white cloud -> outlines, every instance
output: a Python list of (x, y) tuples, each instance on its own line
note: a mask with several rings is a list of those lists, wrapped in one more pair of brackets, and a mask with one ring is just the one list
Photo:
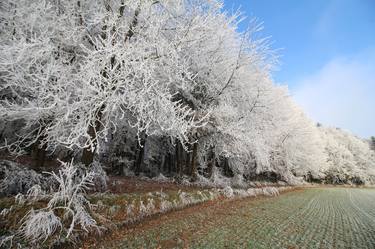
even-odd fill
[(365, 138), (375, 134), (375, 50), (369, 50), (352, 57), (342, 57), (333, 59), (317, 72), (302, 79), (292, 85), (296, 85), (292, 92), (296, 100), (305, 110), (311, 118), (326, 125), (339, 127), (351, 131), (355, 134)]

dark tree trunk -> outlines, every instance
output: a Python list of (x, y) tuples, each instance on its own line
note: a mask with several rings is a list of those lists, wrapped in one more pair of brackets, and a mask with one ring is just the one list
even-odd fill
[(194, 143), (193, 148), (191, 164), (191, 168), (190, 175), (192, 176), (193, 180), (196, 180), (197, 178), (197, 157), (198, 143), (196, 143), (198, 142)]
[(166, 162), (165, 157), (167, 156), (163, 155), (162, 156), (162, 157), (160, 165), (158, 165), (158, 170), (159, 172), (163, 172), (164, 168), (165, 160)]
[(163, 168), (163, 172), (165, 173), (168, 172), (169, 168), (170, 160), (170, 153), (167, 153), (165, 157)]
[(140, 175), (139, 174), (142, 170), (142, 166), (144, 158), (144, 154), (145, 150), (144, 149), (147, 137), (147, 135), (144, 135), (144, 138), (141, 138), (140, 144), (138, 144), (138, 148), (136, 156), (135, 167), (135, 168), (136, 175)]
[(180, 177), (182, 174), (182, 156), (181, 154), (182, 150), (180, 142), (177, 142), (176, 147), (176, 172)]
[(224, 158), (223, 160), (225, 161), (223, 163), (224, 175), (228, 177), (233, 177), (234, 175), (232, 169), (230, 168), (228, 158)]
[(173, 156), (170, 152), (169, 155), (168, 159), (169, 157), (168, 165), (168, 175), (171, 175), (172, 171), (173, 161)]
[[(190, 160), (191, 156), (191, 153), (189, 152), (184, 151), (185, 158), (185, 162), (183, 166), (183, 170), (184, 174), (188, 175), (190, 174), (191, 158)], [(190, 151), (190, 148), (189, 149)]]
[(46, 128), (46, 126), (42, 126), (44, 127), (41, 127), (41, 131), (42, 135), (40, 135), (36, 141), (31, 147), (31, 156), (33, 161), (32, 166), (33, 167), (37, 170), (40, 168), (43, 168), (45, 162), (47, 145), (45, 144), (43, 144), (43, 146), (41, 141), (45, 138), (45, 135), (43, 135), (43, 132)]
[(213, 171), (215, 157), (214, 154), (213, 147), (211, 147), (209, 148), (208, 157), (207, 173), (207, 177), (210, 178), (211, 178)]
[(42, 168), (44, 165), (46, 154), (46, 145), (41, 146), (39, 138), (38, 140), (32, 147), (31, 155), (33, 160), (33, 166), (35, 169)]

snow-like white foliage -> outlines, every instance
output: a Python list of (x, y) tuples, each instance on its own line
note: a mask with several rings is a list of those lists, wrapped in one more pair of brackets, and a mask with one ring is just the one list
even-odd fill
[(6, 236), (1, 238), (0, 241), (0, 248), (12, 248), (13, 244), (13, 240), (15, 236), (13, 235), (9, 235), (11, 236)]
[[(216, 189), (192, 192), (186, 192), (179, 190), (177, 194), (177, 198), (168, 195), (164, 193), (160, 195), (161, 192), (147, 193), (147, 205), (142, 199), (138, 202), (134, 200), (126, 205), (127, 215), (124, 221), (126, 223), (132, 223), (140, 220), (148, 216), (160, 213), (164, 213), (172, 210), (184, 208), (188, 206), (218, 199), (224, 197), (228, 199), (234, 199), (258, 196), (277, 196), (282, 192), (291, 189), (291, 187), (266, 187), (242, 189), (233, 189), (228, 186), (226, 188), (220, 189)], [(114, 213), (121, 208), (114, 208)], [(155, 205), (155, 203), (159, 203), (159, 205)], [(174, 198), (173, 201), (169, 198)]]
[(146, 216), (148, 216), (154, 214), (156, 211), (154, 202), (153, 198), (148, 198), (147, 203), (147, 205), (144, 204), (142, 200), (141, 202), (140, 200), (139, 211), (141, 217)]
[(222, 106), (219, 105), (213, 114), (217, 115), (215, 121), (215, 128), (210, 135), (200, 140), (201, 146), (201, 164), (206, 165), (205, 154), (208, 149), (213, 150), (217, 161), (225, 158), (235, 177), (229, 181), (221, 176), (221, 172), (214, 171), (211, 178), (214, 183), (224, 186), (229, 185), (241, 187), (245, 186), (243, 176), (250, 178), (263, 173), (273, 173), (281, 180), (291, 183), (298, 182), (297, 178), (310, 174), (316, 178), (321, 177), (323, 171), (326, 167), (326, 157), (323, 147), (323, 142), (316, 127), (293, 102), (288, 95), (287, 90), (282, 88), (273, 86), (270, 81), (260, 79), (255, 81), (256, 85), (252, 87), (252, 81), (248, 81), (249, 86), (238, 89), (233, 95), (228, 97)]
[[(224, 10), (222, 1), (210, 0), (171, 0), (148, 1), (137, 0), (117, 1), (82, 0), (78, 1), (60, 0), (3, 0), (0, 7), (0, 119), (10, 122), (22, 119), (25, 125), (17, 134), (19, 138), (16, 142), (9, 138), (3, 146), (18, 154), (31, 145), (43, 146), (52, 153), (62, 146), (77, 150), (84, 148), (96, 153), (107, 151), (115, 152), (117, 146), (126, 154), (133, 149), (129, 141), (120, 136), (109, 138), (119, 130), (126, 132), (126, 138), (137, 141), (144, 151), (142, 155), (132, 155), (124, 159), (115, 154), (116, 162), (125, 165), (119, 173), (127, 173), (137, 159), (150, 166), (149, 171), (158, 176), (165, 154), (174, 154), (159, 145), (167, 141), (174, 146), (179, 143), (187, 151), (194, 142), (198, 147), (196, 153), (200, 169), (210, 169), (208, 175), (214, 185), (245, 187), (245, 180), (264, 180), (259, 178), (296, 184), (306, 180), (322, 179), (329, 172), (332, 149), (324, 150), (326, 142), (320, 131), (304, 114), (289, 96), (288, 89), (274, 84), (271, 74), (277, 58), (267, 39), (259, 38), (258, 34), (262, 27), (253, 20), (245, 32), (239, 33), (237, 27), (242, 18), (240, 13), (229, 13)], [(348, 160), (362, 169), (366, 168), (370, 157), (366, 155), (357, 160)], [(343, 157), (348, 158), (345, 146), (335, 146), (330, 141), (328, 147), (343, 148)], [(356, 170), (348, 172), (354, 178), (366, 171)], [(216, 164), (222, 168), (224, 164), (226, 173), (216, 170)], [(343, 162), (335, 160), (338, 166)]]
[(277, 188), (273, 187), (266, 187), (261, 190), (263, 190), (263, 194), (266, 196), (275, 196), (279, 195), (279, 192)]
[(211, 180), (214, 186), (223, 188), (230, 185), (230, 179), (222, 175), (220, 171), (215, 168), (214, 167), (213, 175), (212, 173)]
[(163, 213), (173, 209), (173, 203), (167, 200), (162, 200), (160, 203), (160, 212), (162, 212)]
[(178, 195), (179, 197), (179, 201), (181, 202), (181, 206), (187, 206), (195, 203), (195, 199), (190, 195), (187, 193), (183, 191), (179, 191)]
[(0, 211), (0, 216), (6, 217), (4, 216), (7, 216), (10, 212), (11, 214), (12, 209), (13, 211), (13, 206), (9, 207), (11, 208), (6, 208), (2, 209), (1, 213)]
[(230, 191), (228, 191), (227, 187), (221, 191), (223, 192), (223, 193), (225, 197), (230, 198), (241, 198), (259, 196), (276, 196), (280, 194), (282, 192), (291, 188), (292, 187), (264, 187), (258, 188), (238, 189), (233, 189)]
[(170, 180), (170, 179), (166, 177), (162, 174), (160, 173), (159, 175), (153, 178), (153, 180), (161, 182), (166, 182)]
[(25, 196), (23, 194), (19, 193), (15, 196), (15, 203), (20, 204), (18, 205), (22, 205), (25, 204), (26, 200)]
[(327, 179), (329, 183), (333, 183), (374, 184), (375, 182), (375, 153), (371, 149), (368, 142), (349, 133), (340, 129), (336, 128), (320, 127), (321, 135), (323, 138), (325, 143), (324, 147), (327, 155), (328, 168), (326, 170), (326, 174), (331, 179)]
[(129, 217), (133, 216), (133, 213), (135, 208), (134, 201), (132, 203), (127, 206), (127, 216)]
[(0, 161), (0, 174), (1, 178), (0, 185), (0, 195), (14, 195), (22, 193), (26, 194), (29, 189), (38, 184), (43, 191), (48, 191), (52, 188), (53, 189), (55, 184), (53, 180), (49, 177), (45, 176), (25, 167), (14, 162), (3, 160), (5, 161)]
[(96, 174), (97, 173), (91, 171), (83, 175), (77, 179), (77, 168), (71, 163), (62, 163), (62, 168), (58, 174), (52, 173), (51, 174), (58, 183), (59, 187), (58, 191), (53, 194), (48, 204), (48, 209), (62, 209), (65, 213), (63, 218), (70, 218), (71, 220), (70, 226), (65, 237), (69, 237), (73, 231), (74, 227), (78, 225), (87, 232), (88, 229), (97, 228), (96, 222), (87, 211), (90, 209), (90, 204), (87, 200), (84, 195), (88, 189), (94, 185), (93, 180)]
[(232, 198), (234, 195), (233, 189), (229, 186), (226, 186), (223, 190), (223, 192), (224, 196), (228, 198)]
[[(117, 126), (118, 122), (128, 122), (140, 132), (176, 137), (180, 140), (186, 142), (189, 131), (204, 124), (205, 115), (199, 115), (175, 96), (180, 93), (190, 90), (196, 86), (197, 71), (191, 68), (193, 58), (188, 55), (189, 51), (198, 47), (208, 24), (217, 21), (224, 25), (226, 18), (215, 14), (218, 7), (205, 1), (190, 3), (186, 1), (147, 1), (131, 0), (124, 3), (117, 1), (93, 1), (89, 0), (73, 1), (49, 1), (5, 0), (1, 5), (0, 66), (1, 83), (0, 91), (10, 90), (12, 96), (0, 101), (0, 117), (9, 120), (23, 118), (26, 123), (19, 142), (8, 146), (16, 152), (27, 146), (39, 141), (53, 151), (60, 144), (68, 147), (89, 148), (93, 151), (97, 149), (99, 139), (104, 141), (109, 129)], [(196, 39), (192, 44), (190, 35), (198, 32)]]
[[(91, 208), (91, 205), (84, 195), (86, 191), (93, 185), (93, 181), (95, 174), (94, 172), (89, 172), (83, 175), (78, 175), (76, 167), (71, 163), (62, 163), (62, 167), (58, 173), (50, 173), (54, 179), (58, 182), (58, 190), (50, 194), (44, 196), (44, 198), (50, 198), (47, 207), (36, 211), (32, 210), (23, 218), (23, 222), (19, 230), (20, 234), (26, 239), (34, 243), (44, 241), (56, 232), (59, 227), (60, 232), (65, 234), (66, 238), (69, 238), (75, 228), (79, 228), (87, 232), (92, 229), (98, 229), (96, 222), (91, 216), (89, 212)], [(29, 200), (34, 198), (35, 196), (39, 197), (42, 193), (39, 187), (32, 187), (28, 193)]]
[(42, 210), (35, 211), (32, 209), (25, 217), (19, 231), (25, 239), (29, 240), (34, 243), (37, 242), (42, 242), (46, 241), (49, 237), (62, 228), (62, 223), (60, 218), (51, 210), (46, 211)]
[(102, 192), (106, 190), (107, 190), (107, 184), (108, 178), (107, 174), (103, 168), (102, 164), (96, 161), (94, 161), (90, 166), (90, 171), (93, 175), (94, 174), (93, 180), (94, 188), (96, 191), (100, 191)]
[(44, 197), (45, 195), (45, 193), (39, 185), (35, 185), (29, 189), (26, 194), (26, 199), (32, 202), (34, 202)]

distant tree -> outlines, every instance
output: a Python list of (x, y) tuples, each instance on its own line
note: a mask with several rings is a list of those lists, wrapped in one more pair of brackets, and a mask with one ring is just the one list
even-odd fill
[(347, 183), (351, 181), (367, 183), (374, 183), (375, 177), (375, 159), (373, 151), (370, 148), (368, 142), (340, 129), (332, 128), (320, 128), (322, 132), (321, 136), (325, 143), (325, 149), (328, 161), (328, 167), (326, 171), (328, 177), (334, 176), (342, 182)]
[(373, 135), (370, 139), (370, 143), (371, 149), (375, 151), (375, 138)]

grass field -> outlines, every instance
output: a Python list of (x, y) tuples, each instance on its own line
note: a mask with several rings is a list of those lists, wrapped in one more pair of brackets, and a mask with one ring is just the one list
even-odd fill
[(245, 199), (240, 200), (215, 202), (178, 211), (145, 221), (141, 224), (115, 233), (110, 241), (97, 247), (110, 248), (375, 248), (375, 189), (333, 188), (316, 188), (293, 191), (273, 198)]

